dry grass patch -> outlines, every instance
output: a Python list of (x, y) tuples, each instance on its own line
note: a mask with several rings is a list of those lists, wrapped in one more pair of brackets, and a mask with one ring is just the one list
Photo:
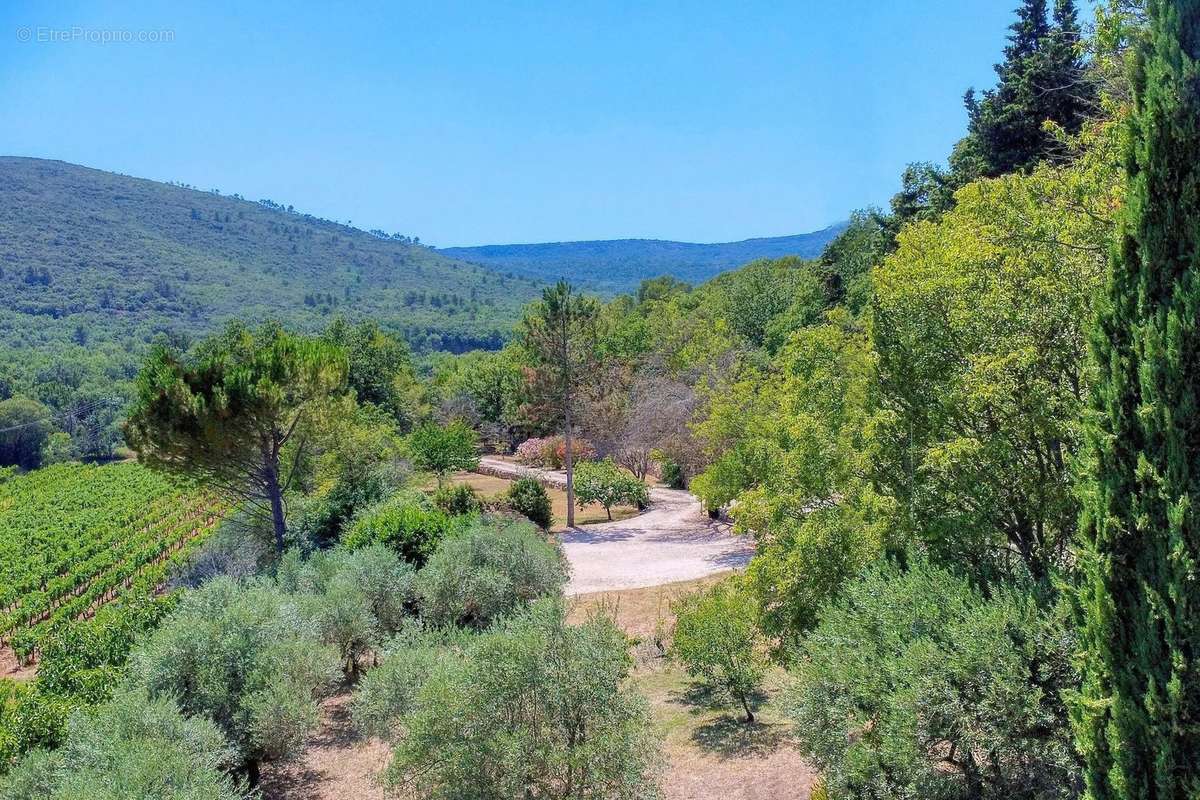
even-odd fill
[[(448, 482), (452, 484), (466, 484), (472, 486), (480, 497), (488, 497), (506, 492), (514, 481), (477, 473), (460, 472), (453, 475)], [(545, 487), (551, 501), (553, 518), (552, 530), (561, 531), (566, 529), (567, 504), (565, 491), (550, 487)], [(590, 505), (581, 509), (577, 507), (575, 517), (576, 525), (585, 525), (608, 521), (604, 509), (597, 505)], [(636, 508), (629, 506), (613, 507), (613, 521), (632, 518), (639, 513)], [(432, 490), (436, 484), (430, 483), (424, 488)]]
[(667, 800), (804, 800), (809, 797), (817, 775), (794, 748), (792, 726), (779, 704), (786, 675), (781, 669), (771, 670), (755, 703), (756, 723), (743, 723), (740, 707), (713, 695), (687, 675), (682, 667), (661, 656), (674, 621), (669, 607), (679, 597), (716, 583), (731, 574), (727, 572), (695, 580), (644, 588), (581, 595), (571, 602), (568, 621), (579, 622), (596, 613), (611, 614), (620, 628), (636, 640), (637, 665), (631, 681), (650, 703), (656, 735), (662, 743), (669, 763), (664, 783)]

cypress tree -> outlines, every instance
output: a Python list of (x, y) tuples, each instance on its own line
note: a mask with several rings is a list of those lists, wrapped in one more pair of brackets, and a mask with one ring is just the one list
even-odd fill
[(1149, 28), (1132, 61), (1133, 106), (1127, 146), (1128, 194), (1119, 243), (1112, 256), (1106, 303), (1092, 345), (1098, 371), (1090, 446), (1091, 476), (1085, 486), (1079, 599), (1084, 681), (1074, 712), (1077, 740), (1085, 764), (1089, 795), (1094, 798), (1194, 798), (1200, 795), (1200, 414), (1200, 102), (1200, 0), (1149, 0)]

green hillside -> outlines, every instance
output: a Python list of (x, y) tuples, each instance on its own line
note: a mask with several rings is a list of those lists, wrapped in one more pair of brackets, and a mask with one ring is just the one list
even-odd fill
[(827, 244), (846, 228), (845, 223), (838, 223), (822, 230), (798, 235), (751, 239), (728, 243), (700, 244), (660, 240), (632, 239), (446, 248), (438, 251), (445, 255), (529, 278), (550, 282), (562, 277), (601, 291), (622, 292), (634, 290), (643, 279), (663, 275), (671, 275), (692, 284), (699, 284), (721, 273), (759, 259), (791, 256), (814, 258), (820, 255)]
[(291, 211), (281, 206), (110, 173), (56, 161), (0, 157), (0, 293), (6, 299), (0, 312), (0, 343), (19, 348), (60, 344), (72, 339), (139, 349), (159, 334), (197, 336), (233, 317), (253, 321), (275, 316), (305, 330), (321, 327), (336, 315), (372, 316), (419, 348), (461, 350), (497, 345), (537, 287), (531, 280), (506, 277), (489, 268), (458, 262), (405, 239), (387, 238)]

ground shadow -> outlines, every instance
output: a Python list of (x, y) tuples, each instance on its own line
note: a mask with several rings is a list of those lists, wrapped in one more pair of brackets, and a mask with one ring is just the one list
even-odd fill
[(691, 737), (697, 746), (722, 758), (767, 757), (779, 749), (787, 739), (785, 725), (759, 722), (747, 723), (742, 717), (726, 715), (694, 729)]
[[(758, 721), (747, 723), (740, 705), (726, 694), (695, 681), (681, 691), (672, 693), (671, 701), (686, 707), (691, 715), (696, 716), (722, 712), (719, 717), (701, 725), (693, 731), (690, 738), (699, 748), (722, 758), (765, 757), (776, 751), (787, 739), (786, 726)], [(756, 711), (765, 703), (767, 696), (760, 689), (751, 698), (751, 708)]]

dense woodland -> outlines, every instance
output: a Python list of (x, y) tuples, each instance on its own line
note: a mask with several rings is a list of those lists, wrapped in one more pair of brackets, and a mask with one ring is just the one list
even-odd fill
[[(292, 756), (317, 723), (317, 702), (337, 685), (352, 685), (354, 724), (391, 746), (383, 784), (398, 797), (658, 798), (663, 759), (650, 731), (646, 700), (630, 687), (631, 643), (606, 615), (568, 625), (562, 593), (567, 574), (543, 487), (524, 479), (503, 496), (485, 497), (444, 480), (488, 451), (568, 471), (568, 497), (583, 503), (645, 505), (645, 477), (691, 492), (757, 546), (749, 568), (678, 602), (668, 651), (751, 723), (766, 671), (787, 671), (787, 708), (800, 750), (822, 775), (814, 797), (872, 799), (1194, 798), (1200, 789), (1200, 622), (1195, 574), (1200, 548), (1194, 466), (1200, 456), (1195, 272), (1200, 268), (1200, 2), (1110, 0), (1084, 21), (1071, 0), (1023, 0), (992, 89), (966, 93), (967, 134), (941, 164), (910, 165), (889, 208), (860, 210), (817, 259), (760, 259), (695, 287), (667, 276), (605, 301), (560, 282), (529, 304), (503, 348), (419, 356), (375, 321), (336, 320), (323, 329), (234, 323), (200, 342), (159, 341), (112, 419), (143, 466), (220, 493), (236, 509), (157, 596), (130, 590), (87, 621), (51, 626), (29, 648), (39, 661), (36, 681), (0, 686), (0, 792), (11, 798), (126, 797), (243, 797), (254, 790), (262, 764)], [(88, 451), (71, 431), (29, 426), (2, 435), (5, 462), (26, 470)]]

